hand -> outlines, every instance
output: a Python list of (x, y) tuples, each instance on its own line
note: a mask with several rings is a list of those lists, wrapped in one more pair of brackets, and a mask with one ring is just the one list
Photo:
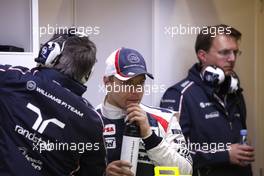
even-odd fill
[(133, 103), (132, 103), (127, 106), (127, 120), (131, 123), (135, 122), (139, 127), (140, 129), (140, 134), (142, 138), (144, 138), (150, 136), (152, 132), (150, 127), (146, 113), (140, 108), (139, 104)]
[(253, 162), (255, 160), (254, 157), (254, 149), (253, 147), (248, 145), (232, 144), (230, 147), (232, 148), (229, 151), (229, 155), (230, 161), (233, 165), (234, 164), (241, 166), (246, 166), (248, 162)]
[(114, 161), (108, 164), (106, 170), (106, 176), (134, 176), (133, 172), (130, 169), (132, 166), (129, 162), (121, 160), (116, 160), (118, 161)]

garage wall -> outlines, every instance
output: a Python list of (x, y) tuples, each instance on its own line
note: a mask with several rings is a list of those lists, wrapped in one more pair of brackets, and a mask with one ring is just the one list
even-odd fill
[[(103, 77), (105, 66), (105, 60), (115, 49), (122, 47), (126, 47), (136, 49), (142, 54), (146, 61), (149, 71), (152, 72), (152, 67), (151, 67), (153, 59), (152, 52), (152, 0), (146, 0), (145, 1), (139, 0), (88, 0), (90, 1), (82, 0), (76, 0), (75, 11), (75, 16), (76, 26), (93, 29), (89, 32), (91, 40), (95, 42), (98, 50), (97, 55), (98, 62), (96, 63), (95, 70), (90, 81), (87, 83), (88, 89), (84, 96), (86, 97), (95, 105), (103, 101), (104, 94), (99, 87), (103, 86)], [(143, 100), (144, 103), (151, 104), (153, 99), (150, 95), (146, 95)], [(147, 84), (153, 83), (149, 80), (148, 80)]]
[[(69, 27), (73, 25), (81, 27), (88, 27), (91, 40), (97, 44), (98, 51), (97, 55), (98, 61), (92, 77), (88, 85), (88, 90), (84, 96), (91, 101), (94, 106), (103, 101), (104, 93), (99, 91), (102, 84), (102, 76), (104, 72), (104, 61), (109, 54), (118, 47), (124, 46), (136, 49), (141, 52), (147, 61), (148, 69), (156, 76), (154, 81), (148, 81), (148, 84), (160, 86), (166, 88), (176, 83), (186, 76), (188, 68), (196, 61), (194, 50), (194, 45), (196, 34), (178, 34), (172, 35), (171, 27), (213, 25), (221, 23), (229, 24), (240, 30), (243, 33), (241, 45), (242, 54), (237, 63), (236, 70), (240, 76), (241, 82), (244, 92), (248, 109), (248, 125), (250, 138), (254, 146), (256, 146), (256, 161), (254, 165), (255, 176), (260, 176), (259, 168), (263, 168), (264, 148), (263, 112), (264, 108), (263, 91), (264, 86), (263, 79), (264, 74), (263, 69), (263, 40), (263, 21), (263, 2), (260, 0), (251, 1), (247, 0), (187, 0), (132, 0), (55, 0), (39, 0), (39, 26), (48, 28), (48, 25), (54, 27), (65, 26)], [(25, 14), (22, 19), (12, 23), (4, 17), (6, 15), (0, 15), (1, 24), (10, 25), (6, 29), (2, 29), (0, 36), (0, 42), (5, 41), (10, 31), (16, 30), (13, 24), (18, 24), (21, 22), (27, 26), (20, 29), (21, 33), (16, 37), (18, 46), (20, 40), (30, 52), (30, 44), (28, 44), (30, 39), (27, 18), (29, 18), (25, 10), (28, 6), (28, 0), (13, 4), (15, 0), (9, 1), (5, 0), (1, 2), (0, 11), (1, 14), (11, 7), (17, 8), (15, 14)], [(0, 63), (8, 63), (33, 67), (34, 65), (32, 53), (12, 54), (0, 53)], [(160, 99), (164, 92), (161, 88), (160, 91), (145, 96), (143, 102), (150, 105), (159, 105)], [(40, 43), (46, 41), (51, 35), (47, 34), (41, 34)], [(24, 35), (21, 37), (22, 29)]]

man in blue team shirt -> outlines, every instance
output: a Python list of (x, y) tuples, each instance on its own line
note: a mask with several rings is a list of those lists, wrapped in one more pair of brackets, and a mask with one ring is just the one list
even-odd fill
[[(166, 90), (161, 101), (161, 107), (168, 108), (179, 111), (180, 117), (179, 121), (186, 139), (189, 141), (190, 150), (192, 150), (192, 154), (194, 171), (193, 176), (252, 176), (250, 163), (254, 161), (254, 147), (247, 145), (240, 145), (240, 130), (246, 128), (246, 108), (241, 87), (240, 89), (239, 80), (234, 70), (235, 64), (240, 53), (239, 48), (239, 44), (241, 37), (241, 33), (233, 27), (221, 24), (223, 25), (209, 26), (203, 29), (198, 35), (196, 39), (195, 48), (196, 54), (199, 62), (194, 64), (189, 70), (187, 77)], [(205, 31), (217, 31), (215, 35)]]
[(64, 34), (54, 36), (52, 39), (42, 46), (38, 57), (34, 60), (39, 63), (38, 67), (31, 69), (20, 67), (13, 67), (9, 65), (0, 65), (0, 170), (0, 175), (41, 175), (102, 175), (105, 170), (105, 151), (102, 133), (103, 124), (101, 118), (89, 103), (80, 96), (87, 90), (84, 84), (88, 79), (96, 60), (96, 45), (85, 36), (79, 36), (76, 30), (73, 29)]

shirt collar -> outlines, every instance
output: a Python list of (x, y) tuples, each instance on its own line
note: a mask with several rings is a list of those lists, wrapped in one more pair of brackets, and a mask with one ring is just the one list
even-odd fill
[(102, 110), (101, 108), (102, 112), (103, 116), (104, 116), (109, 119), (121, 119), (126, 117), (126, 111), (122, 110), (122, 109), (111, 104), (110, 104), (106, 99), (102, 105)]
[(43, 75), (46, 78), (50, 79), (55, 82), (68, 89), (74, 93), (80, 96), (87, 90), (87, 87), (84, 85), (66, 75), (62, 73), (55, 69), (51, 68), (41, 68), (37, 67), (39, 68), (34, 68), (34, 70), (38, 70), (37, 74), (41, 76)]

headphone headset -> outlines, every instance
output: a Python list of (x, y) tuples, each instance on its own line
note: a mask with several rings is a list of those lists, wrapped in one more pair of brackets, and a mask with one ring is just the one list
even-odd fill
[[(62, 34), (49, 41), (43, 45), (41, 46), (38, 57), (34, 59), (36, 60), (34, 61), (41, 65), (48, 67), (51, 67), (55, 65), (60, 57), (63, 51), (65, 44), (70, 37), (75, 37), (73, 36), (82, 37), (89, 37), (84, 33), (80, 32), (75, 28), (70, 28), (66, 34)], [(94, 64), (90, 72), (81, 79), (82, 84), (83, 83), (87, 82), (91, 75), (94, 69)]]
[(226, 76), (224, 72), (221, 68), (214, 66), (208, 66), (204, 68), (201, 73), (201, 76), (204, 82), (210, 86), (214, 87), (215, 88), (219, 87), (223, 89), (221, 90), (228, 93), (235, 93), (239, 88), (239, 83), (240, 83), (237, 75), (234, 73), (231, 75)]
[(56, 62), (63, 50), (65, 45), (65, 43), (68, 38), (66, 35), (62, 35), (58, 37), (49, 41), (42, 46), (41, 46), (38, 57), (36, 58), (35, 59), (35, 60), (38, 64), (47, 66), (48, 67), (52, 67)]
[(52, 39), (43, 45), (41, 46), (38, 57), (36, 58), (35, 59), (35, 60), (38, 64), (48, 66), (46, 67), (51, 67), (55, 65), (57, 60), (59, 59), (59, 57), (63, 51), (66, 41), (71, 37), (77, 36), (78, 37), (88, 37), (85, 33), (79, 32), (76, 27), (75, 29), (74, 27), (68, 30), (66, 34), (62, 34), (57, 37), (56, 37), (53, 39)]

